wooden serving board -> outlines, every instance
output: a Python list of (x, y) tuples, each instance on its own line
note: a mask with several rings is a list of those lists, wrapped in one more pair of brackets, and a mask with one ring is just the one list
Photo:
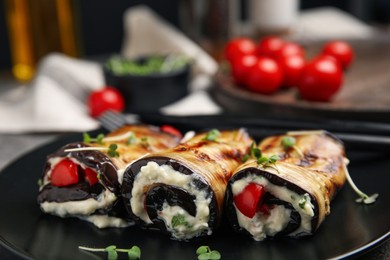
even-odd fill
[[(374, 42), (368, 41), (350, 42), (355, 51), (355, 58), (354, 62), (348, 70), (344, 74), (344, 82), (342, 88), (330, 102), (312, 102), (303, 100), (300, 98), (296, 89), (283, 89), (272, 95), (264, 95), (255, 93), (235, 85), (229, 75), (221, 72), (216, 75), (215, 82), (215, 87), (213, 93), (216, 100), (227, 111), (241, 113), (257, 114), (261, 112), (272, 116), (302, 118), (327, 118), (390, 122), (390, 40), (383, 40)], [(323, 43), (312, 43), (304, 46), (306, 53), (309, 58), (320, 52)]]

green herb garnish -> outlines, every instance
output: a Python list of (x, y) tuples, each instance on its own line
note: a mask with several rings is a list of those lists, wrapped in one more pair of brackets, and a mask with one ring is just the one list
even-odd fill
[(83, 133), (83, 140), (86, 144), (87, 143), (95, 142), (102, 145), (103, 143), (104, 134), (98, 134), (96, 138), (92, 138), (88, 133)]
[(177, 54), (172, 54), (164, 56), (152, 56), (145, 59), (128, 59), (117, 56), (111, 56), (105, 64), (105, 68), (110, 71), (114, 74), (119, 75), (135, 75), (144, 76), (152, 74), (156, 74), (167, 73), (174, 71), (181, 70), (191, 62), (191, 60), (188, 56)]
[(116, 151), (118, 147), (117, 144), (110, 144), (109, 148), (108, 149), (107, 154), (111, 157), (119, 157), (119, 153)]
[(306, 194), (303, 196), (304, 197), (300, 199), (298, 203), (300, 208), (303, 209), (305, 208), (306, 203), (308, 199), (308, 197)]
[(221, 134), (221, 132), (220, 131), (216, 129), (213, 129), (209, 131), (206, 135), (203, 140), (212, 141), (216, 141), (216, 140)]
[(370, 204), (375, 203), (377, 198), (378, 198), (379, 194), (377, 193), (370, 195), (370, 196), (365, 193), (358, 188), (353, 181), (346, 166), (346, 163), (343, 164), (343, 165), (345, 173), (346, 173), (346, 178), (348, 182), (352, 188), (359, 196), (355, 201), (359, 203), (366, 204)]
[(118, 257), (118, 252), (128, 253), (128, 259), (131, 260), (135, 260), (140, 259), (141, 255), (141, 251), (139, 247), (137, 246), (132, 246), (131, 248), (127, 249), (122, 249), (118, 248), (114, 245), (111, 245), (105, 248), (93, 248), (81, 246), (78, 247), (79, 249), (91, 252), (107, 252), (107, 259), (112, 260), (116, 260)]
[(177, 214), (172, 217), (171, 224), (172, 228), (174, 228), (178, 226), (183, 226), (190, 227), (189, 223), (188, 222), (185, 218), (185, 216), (181, 214)]
[(131, 133), (129, 138), (127, 140), (126, 144), (129, 145), (134, 144), (136, 142), (136, 138), (134, 134), (135, 133)]
[(258, 165), (262, 165), (264, 167), (269, 167), (273, 164), (275, 164), (277, 160), (281, 160), (280, 159), (278, 155), (273, 155), (269, 157), (267, 157), (263, 156), (261, 150), (257, 147), (255, 142), (254, 141), (251, 145), (250, 149), (249, 154), (244, 155), (243, 159), (242, 160), (243, 162), (247, 161), (250, 157), (254, 157), (255, 158)]
[(221, 254), (216, 250), (211, 250), (209, 246), (200, 246), (196, 251), (197, 256), (198, 254), (198, 259), (201, 260), (217, 260), (221, 259)]
[(298, 153), (300, 157), (304, 157), (304, 155), (302, 151), (296, 146), (296, 139), (294, 137), (290, 136), (286, 136), (284, 137), (283, 137), (281, 142), (284, 147), (286, 150), (291, 148), (292, 149), (293, 149)]
[(40, 188), (43, 184), (43, 179), (41, 178), (39, 178), (37, 183)]

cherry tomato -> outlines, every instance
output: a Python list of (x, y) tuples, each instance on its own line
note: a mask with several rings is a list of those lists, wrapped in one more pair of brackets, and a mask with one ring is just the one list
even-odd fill
[(263, 186), (256, 183), (250, 183), (245, 187), (243, 191), (234, 197), (234, 201), (235, 205), (242, 214), (249, 218), (253, 218), (256, 213), (259, 204), (261, 204), (263, 198), (265, 193), (264, 187)]
[(338, 64), (333, 60), (326, 56), (319, 56), (306, 65), (302, 73), (302, 75), (298, 83), (298, 88), (301, 96), (305, 99), (313, 101), (329, 101), (334, 94), (340, 89), (342, 83), (343, 77), (342, 71)]
[(295, 43), (290, 42), (286, 42), (282, 47), (282, 48), (278, 50), (275, 54), (276, 55), (276, 59), (278, 60), (282, 59), (291, 55), (299, 55), (303, 57), (304, 57), (304, 52), (303, 48), (299, 45)]
[(170, 134), (174, 136), (177, 136), (178, 138), (182, 138), (183, 136), (181, 132), (177, 129), (174, 127), (170, 125), (162, 125), (160, 128), (162, 132), (164, 132)]
[(245, 55), (235, 59), (231, 66), (232, 75), (236, 83), (240, 85), (245, 85), (246, 79), (249, 71), (251, 67), (255, 65), (258, 59), (257, 56), (253, 55)]
[(78, 170), (77, 164), (72, 161), (68, 159), (65, 159), (56, 164), (52, 170), (50, 178), (51, 182), (52, 185), (57, 186), (66, 186), (78, 183), (79, 179)]
[(343, 68), (344, 69), (348, 68), (351, 63), (352, 62), (354, 57), (354, 53), (352, 48), (347, 42), (341, 41), (331, 41), (326, 44), (323, 48), (322, 54), (326, 54), (335, 57), (340, 63)]
[(279, 53), (283, 47), (285, 43), (281, 38), (274, 36), (269, 36), (260, 40), (257, 46), (257, 54), (260, 56), (265, 56), (275, 58), (277, 57), (277, 53)]
[(90, 186), (92, 186), (99, 182), (98, 181), (97, 172), (94, 170), (90, 168), (86, 168), (84, 171), (84, 176), (85, 178), (88, 182)]
[(280, 67), (273, 59), (265, 57), (259, 57), (257, 63), (250, 68), (246, 81), (248, 89), (252, 90), (252, 91), (264, 94), (269, 94), (273, 93), (278, 90), (281, 85), (283, 78), (282, 71)]
[(283, 57), (279, 59), (279, 64), (283, 72), (283, 81), (282, 85), (285, 87), (292, 87), (297, 86), (301, 76), (306, 64), (306, 62), (303, 56), (299, 55), (288, 55), (290, 56)]
[(232, 63), (233, 63), (235, 59), (241, 56), (251, 54), (255, 54), (256, 52), (256, 44), (251, 39), (243, 37), (239, 37), (241, 38), (236, 38), (229, 41), (226, 45), (224, 50), (226, 59)]
[(91, 92), (87, 100), (87, 104), (89, 109), (89, 112), (92, 117), (97, 117), (107, 110), (112, 110), (120, 112), (124, 110), (125, 104), (124, 98), (121, 93), (115, 88), (107, 86), (103, 89)]

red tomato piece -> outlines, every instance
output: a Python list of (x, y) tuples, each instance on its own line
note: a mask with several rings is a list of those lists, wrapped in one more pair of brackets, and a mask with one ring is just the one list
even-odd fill
[(304, 52), (303, 48), (299, 45), (295, 43), (290, 42), (286, 42), (279, 51), (275, 54), (277, 59), (277, 60), (282, 59), (291, 55), (299, 55), (303, 57), (304, 57)]
[(90, 186), (92, 186), (99, 182), (98, 181), (97, 172), (94, 170), (90, 168), (86, 168), (84, 171), (84, 176), (85, 178), (88, 182)]
[(281, 50), (283, 47), (285, 43), (281, 38), (274, 36), (269, 36), (260, 40), (257, 46), (257, 54), (260, 56), (265, 56), (269, 57), (276, 58), (278, 54)]
[(236, 38), (229, 41), (226, 45), (224, 51), (226, 59), (232, 63), (233, 63), (235, 59), (241, 56), (251, 54), (255, 54), (256, 52), (256, 44), (251, 39), (243, 37), (239, 37), (241, 38)]
[(107, 110), (112, 110), (120, 112), (124, 111), (125, 103), (124, 99), (122, 95), (116, 88), (107, 86), (103, 89), (91, 92), (87, 100), (87, 104), (89, 109), (89, 112), (92, 117), (97, 117)]
[(177, 129), (174, 127), (170, 125), (162, 125), (160, 128), (162, 132), (168, 133), (168, 134), (176, 136), (180, 138), (184, 137), (183, 136), (181, 132)]
[(322, 53), (328, 55), (335, 57), (340, 63), (343, 68), (344, 69), (348, 68), (352, 62), (354, 58), (354, 53), (353, 49), (349, 43), (342, 41), (331, 41), (326, 44), (323, 48)]
[(259, 57), (257, 63), (250, 68), (246, 81), (247, 88), (253, 91), (264, 94), (269, 94), (273, 93), (280, 88), (283, 78), (282, 71), (280, 67), (273, 59), (265, 57)]
[(56, 164), (52, 170), (50, 178), (52, 186), (56, 186), (60, 187), (63, 186), (67, 186), (78, 183), (79, 179), (78, 170), (77, 164), (72, 161), (68, 159), (65, 159)]
[(306, 62), (303, 56), (299, 55), (288, 55), (290, 56), (283, 57), (279, 60), (279, 64), (283, 72), (283, 84), (281, 84), (285, 87), (293, 87), (297, 86), (301, 76), (306, 64)]
[(257, 56), (250, 54), (251, 55), (246, 55), (239, 57), (235, 59), (231, 66), (232, 74), (233, 77), (236, 83), (237, 84), (241, 85), (245, 85), (246, 79), (248, 74), (251, 67), (255, 65), (258, 59)]
[(338, 64), (332, 59), (328, 57), (324, 56), (320, 56), (315, 59), (306, 65), (302, 73), (302, 75), (298, 83), (298, 89), (301, 96), (305, 99), (313, 101), (329, 101), (339, 90), (342, 84), (343, 78), (342, 70)]
[(244, 215), (249, 218), (253, 218), (256, 213), (259, 204), (261, 204), (262, 200), (264, 197), (265, 191), (263, 186), (256, 183), (249, 183), (244, 189), (243, 191), (234, 197), (234, 202), (239, 211)]

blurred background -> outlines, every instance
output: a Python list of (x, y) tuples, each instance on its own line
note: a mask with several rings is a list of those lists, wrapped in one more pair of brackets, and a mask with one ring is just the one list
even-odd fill
[[(224, 30), (229, 30), (226, 18), (234, 12), (239, 12), (240, 19), (244, 20), (248, 18), (247, 8), (249, 0), (238, 1), (234, 0), (172, 0), (168, 1), (152, 0), (137, 1), (133, 0), (119, 0), (115, 1), (97, 0), (92, 1), (84, 0), (1, 0), (0, 9), (0, 69), (2, 76), (13, 69), (13, 75), (22, 80), (29, 80), (34, 74), (37, 62), (47, 53), (54, 51), (61, 52), (74, 57), (91, 57), (119, 52), (121, 47), (124, 35), (123, 20), (123, 14), (127, 8), (140, 4), (147, 5), (165, 19), (184, 32), (193, 39), (199, 42), (203, 36), (218, 37), (217, 33), (224, 34)], [(324, 6), (333, 6), (350, 14), (363, 22), (374, 26), (387, 33), (389, 32), (390, 14), (390, 0), (349, 0), (345, 1), (329, 0), (314, 1), (306, 0), (300, 0), (298, 9), (303, 10)], [(206, 50), (209, 46), (207, 42), (202, 45)], [(200, 20), (204, 24), (197, 24)], [(234, 34), (241, 33), (235, 30)], [(197, 15), (203, 17), (198, 19)]]

